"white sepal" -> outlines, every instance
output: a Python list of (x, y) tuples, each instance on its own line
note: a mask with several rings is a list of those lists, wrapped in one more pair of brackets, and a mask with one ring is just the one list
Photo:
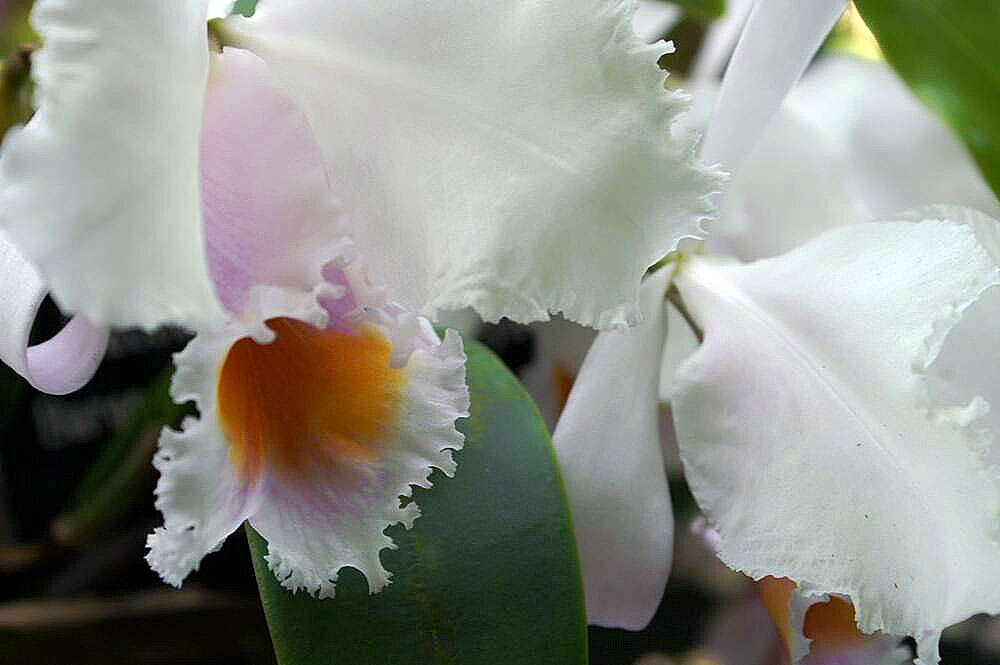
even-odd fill
[(660, 362), (666, 330), (664, 296), (671, 271), (666, 267), (648, 278), (643, 285), (642, 299), (645, 322), (633, 329), (600, 333), (586, 357), (553, 437), (570, 503), (581, 560), (588, 619), (591, 624), (640, 630), (649, 623), (662, 597), (671, 564), (674, 525), (661, 448), (658, 393)]

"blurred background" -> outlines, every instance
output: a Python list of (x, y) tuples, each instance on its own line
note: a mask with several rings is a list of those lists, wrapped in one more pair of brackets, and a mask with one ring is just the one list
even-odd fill
[[(83, 390), (63, 398), (40, 394), (0, 364), (0, 663), (14, 665), (270, 665), (274, 659), (244, 535), (239, 531), (178, 590), (165, 586), (144, 562), (145, 537), (161, 520), (153, 505), (154, 471), (150, 462), (161, 426), (178, 424), (187, 411), (167, 397), (172, 353), (181, 350), (189, 337), (183, 330), (165, 329), (153, 335), (132, 331), (114, 333), (101, 369)], [(674, 570), (663, 602), (651, 625), (641, 633), (591, 628), (591, 662), (595, 665), (780, 665), (783, 653), (759, 587), (718, 563), (697, 523), (697, 510), (680, 474), (679, 460), (667, 452), (677, 527)], [(483, 325), (470, 316), (456, 316), (454, 323), (493, 348), (532, 391), (551, 426), (554, 422), (593, 334), (563, 321), (529, 327), (511, 324)], [(37, 42), (26, 20), (32, 3), (21, 0), (0, 1), (0, 52), (5, 56), (3, 97), (5, 126), (29, 118), (30, 100), (10, 83), (25, 75), (25, 47)], [(707, 18), (678, 6), (666, 14), (651, 15), (645, 29), (674, 40), (678, 51), (660, 63), (671, 71), (671, 85), (681, 85), (706, 31)], [(942, 650), (945, 664), (984, 665), (1000, 662), (1000, 623), (978, 617), (947, 632)], [(855, 12), (848, 11), (825, 47), (878, 59), (878, 48)], [(66, 322), (52, 302), (45, 302), (32, 335), (39, 341), (49, 338)], [(670, 442), (669, 416), (664, 416), (665, 441)]]

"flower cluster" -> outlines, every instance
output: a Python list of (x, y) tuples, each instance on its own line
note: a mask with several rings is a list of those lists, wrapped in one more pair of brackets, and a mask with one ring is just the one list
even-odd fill
[[(232, 1), (37, 0), (31, 17), (44, 45), (30, 58), (36, 105), (30, 121), (7, 132), (0, 156), (0, 358), (41, 391), (70, 393), (94, 375), (112, 328), (183, 325), (196, 335), (175, 361), (172, 398), (196, 405), (198, 416), (162, 433), (154, 463), (160, 474), (156, 504), (165, 522), (148, 537), (148, 562), (168, 583), (178, 585), (245, 520), (267, 540), (269, 567), (285, 587), (329, 598), (344, 566), (362, 571), (373, 594), (391, 581), (379, 553), (394, 546), (385, 529), (419, 517), (412, 487), (429, 487), (433, 468), (453, 475), (463, 438), (455, 423), (470, 414), (462, 337), (433, 328), (446, 312), (469, 307), (486, 320), (545, 321), (554, 313), (600, 331), (583, 362), (554, 434), (574, 518), (590, 622), (636, 629), (647, 624), (660, 601), (670, 568), (674, 526), (663, 458), (662, 402), (668, 402), (684, 472), (725, 564), (758, 580), (794, 663), (879, 659), (904, 635), (916, 638), (920, 664), (937, 663), (940, 632), (975, 613), (1000, 613), (1000, 475), (990, 433), (1000, 422), (987, 403), (1000, 399), (995, 326), (1000, 304), (1000, 206), (949, 132), (913, 101), (885, 65), (830, 58), (814, 66), (796, 86), (847, 0), (732, 0), (729, 15), (710, 30), (688, 81), (695, 101), (667, 87), (657, 61), (674, 46), (654, 40), (678, 13), (636, 0), (395, 0), (390, 6), (363, 0), (259, 0), (252, 16), (232, 15)], [(46, 293), (75, 317), (51, 340), (29, 347), (31, 324)], [(850, 634), (841, 650), (816, 618)]]

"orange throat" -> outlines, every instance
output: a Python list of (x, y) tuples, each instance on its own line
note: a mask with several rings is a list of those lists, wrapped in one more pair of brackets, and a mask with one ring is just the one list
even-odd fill
[(267, 345), (245, 337), (232, 345), (220, 369), (217, 390), (218, 410), (222, 430), (229, 444), (231, 460), (245, 484), (255, 485), (265, 468), (290, 477), (307, 478), (337, 465), (370, 463), (378, 459), (394, 428), (406, 382), (405, 368), (390, 368), (391, 343), (377, 330), (367, 326), (350, 333), (333, 330), (320, 330), (298, 320), (281, 317), (266, 322), (277, 338)]

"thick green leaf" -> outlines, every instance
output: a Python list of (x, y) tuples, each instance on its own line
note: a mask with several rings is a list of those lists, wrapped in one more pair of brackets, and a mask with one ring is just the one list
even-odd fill
[[(996, 44), (1000, 31), (1000, 4), (992, 0), (856, 0), (856, 5), (878, 41), (887, 59), (922, 101), (943, 118), (965, 142), (994, 192), (1000, 197), (1000, 53)], [(929, 162), (935, 155), (926, 155)]]
[(253, 529), (247, 529), (262, 600), (280, 665), (504, 665), (516, 663), (571, 665), (586, 663), (586, 624), (578, 560), (565, 496), (548, 433), (534, 405), (512, 374), (480, 343), (466, 341), (472, 416), (459, 424), (466, 437), (465, 448), (457, 454), (458, 472), (451, 480), (435, 472), (433, 489), (413, 492), (423, 514), (409, 532), (398, 526), (388, 530), (400, 549), (382, 552), (383, 563), (393, 574), (393, 584), (371, 597), (360, 574), (352, 569), (341, 570), (335, 599), (319, 601), (301, 593), (292, 595), (281, 587), (263, 560), (267, 545)]

